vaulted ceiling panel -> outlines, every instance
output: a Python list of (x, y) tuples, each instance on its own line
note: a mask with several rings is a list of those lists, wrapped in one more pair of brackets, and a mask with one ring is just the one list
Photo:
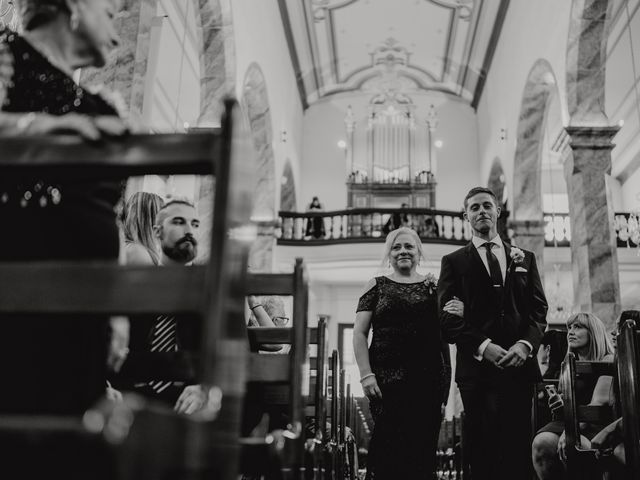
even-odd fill
[(440, 91), (459, 97), (473, 104), (481, 88), (489, 66), (509, 0), (279, 0), (294, 65), (298, 65), (296, 73), (299, 81), (299, 89), (305, 105), (335, 94), (360, 90), (383, 90), (393, 83), (409, 90)]

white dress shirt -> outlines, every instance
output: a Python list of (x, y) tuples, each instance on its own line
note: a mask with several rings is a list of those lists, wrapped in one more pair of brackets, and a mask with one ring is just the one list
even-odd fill
[[(494, 245), (492, 247), (492, 252), (496, 257), (499, 263), (503, 281), (503, 286), (506, 277), (507, 261), (505, 247), (499, 235), (497, 235), (490, 240)], [(472, 241), (490, 277), (491, 275), (487, 257), (487, 251), (484, 245), (487, 241), (476, 236), (472, 236)], [(483, 359), (483, 354), (491, 339), (488, 338), (481, 343), (474, 357), (480, 361)], [(520, 340), (516, 343), (522, 343), (529, 347), (529, 356), (531, 356), (533, 352), (533, 347), (531, 343), (525, 340)]]

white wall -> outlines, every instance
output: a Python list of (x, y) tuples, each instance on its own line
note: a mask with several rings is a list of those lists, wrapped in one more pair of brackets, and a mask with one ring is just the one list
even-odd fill
[[(302, 132), (302, 108), (280, 15), (277, 0), (233, 0), (231, 4), (236, 55), (236, 92), (239, 99), (242, 94), (242, 88), (247, 68), (254, 62), (260, 66), (265, 78), (273, 132), (273, 148), (276, 166), (276, 203), (280, 200), (280, 181), (286, 160), (290, 159), (296, 186), (296, 197), (300, 199), (300, 167), (303, 137)], [(281, 133), (284, 129), (287, 133), (287, 142), (281, 142)]]
[(158, 0), (157, 15), (151, 31), (151, 40), (143, 110), (143, 124), (153, 132), (181, 132), (185, 130), (185, 123), (195, 127), (200, 113), (200, 67), (198, 50), (199, 46), (196, 36), (195, 2), (177, 2), (173, 0)]
[[(498, 157), (502, 160), (510, 196), (513, 191), (513, 165), (516, 146), (518, 122), (525, 85), (531, 69), (538, 59), (545, 58), (550, 64), (558, 84), (559, 96), (558, 103), (561, 108), (562, 125), (567, 125), (565, 74), (566, 49), (571, 1), (544, 0), (511, 2), (495, 53), (492, 64), (478, 109), (477, 119), (478, 125), (479, 151), (481, 178), (487, 180), (493, 158)], [(500, 140), (500, 131), (503, 127), (507, 132), (506, 140)], [(509, 202), (513, 206), (513, 196)]]

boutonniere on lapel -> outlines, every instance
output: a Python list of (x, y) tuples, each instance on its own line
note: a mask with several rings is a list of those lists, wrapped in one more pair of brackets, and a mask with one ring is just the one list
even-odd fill
[(427, 273), (425, 279), (424, 283), (427, 288), (429, 292), (429, 294), (433, 294), (437, 289), (437, 278), (431, 273)]
[(520, 249), (516, 247), (512, 247), (510, 251), (510, 257), (512, 261), (512, 265), (516, 265), (515, 272), (522, 271), (526, 272), (526, 269), (521, 266), (523, 264), (525, 256), (524, 252)]

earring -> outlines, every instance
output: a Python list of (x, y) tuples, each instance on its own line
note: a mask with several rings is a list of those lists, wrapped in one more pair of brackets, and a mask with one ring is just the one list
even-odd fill
[(76, 9), (71, 13), (70, 20), (70, 27), (72, 31), (77, 31), (79, 27), (80, 20)]

